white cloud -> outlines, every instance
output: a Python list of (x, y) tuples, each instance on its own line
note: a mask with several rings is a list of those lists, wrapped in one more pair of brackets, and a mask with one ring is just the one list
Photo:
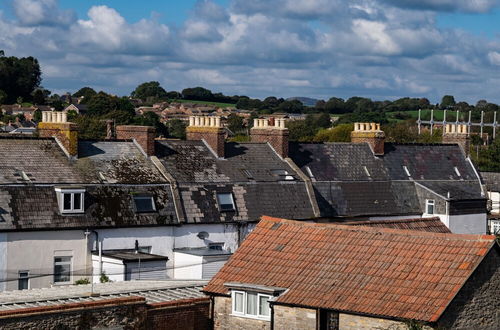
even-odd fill
[(47, 25), (51, 24), (58, 25), (69, 25), (76, 17), (74, 12), (70, 10), (61, 10), (58, 6), (57, 0), (13, 0), (12, 6), (17, 17), (23, 25)]
[(495, 65), (500, 66), (500, 52), (494, 51), (492, 51), (488, 53), (488, 58), (491, 64)]

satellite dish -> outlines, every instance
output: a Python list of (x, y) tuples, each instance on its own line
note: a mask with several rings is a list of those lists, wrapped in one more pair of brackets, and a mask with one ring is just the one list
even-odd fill
[(209, 237), (209, 233), (205, 232), (206, 231), (202, 231), (198, 233), (197, 236), (198, 238), (203, 240), (208, 238)]

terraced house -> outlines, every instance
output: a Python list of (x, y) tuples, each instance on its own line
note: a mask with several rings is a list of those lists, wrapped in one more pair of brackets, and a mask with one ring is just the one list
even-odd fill
[(97, 281), (103, 272), (112, 280), (179, 278), (184, 279), (209, 279), (218, 271), (263, 215), (306, 221), (330, 222), (395, 220), (407, 218), (438, 217), (452, 232), (478, 234), (486, 233), (486, 200), (479, 176), (459, 145), (404, 145), (385, 143), (383, 132), (375, 125), (359, 124), (353, 134), (353, 143), (289, 143), (284, 120), (257, 119), (251, 131), (252, 143), (229, 143), (225, 141), (225, 131), (216, 117), (191, 117), (186, 141), (156, 140), (154, 128), (138, 126), (119, 126), (110, 130), (109, 138), (101, 141), (79, 140), (77, 126), (67, 122), (65, 112), (44, 112), (37, 138), (0, 137), (0, 288), (4, 290), (43, 287), (70, 283), (85, 278)]

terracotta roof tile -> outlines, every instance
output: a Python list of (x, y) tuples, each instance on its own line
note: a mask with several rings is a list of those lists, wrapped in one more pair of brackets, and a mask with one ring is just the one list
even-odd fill
[(480, 235), (463, 235), (372, 227), (306, 223), (266, 217), (265, 216), (232, 257), (204, 289), (207, 293), (220, 294), (230, 293), (223, 283), (238, 282), (289, 288), (277, 299), (277, 303), (323, 308), (404, 319), (413, 319), (432, 322), (437, 320), (441, 314), (495, 242), (494, 236)]

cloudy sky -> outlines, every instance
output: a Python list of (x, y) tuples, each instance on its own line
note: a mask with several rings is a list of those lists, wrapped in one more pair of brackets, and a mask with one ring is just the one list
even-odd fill
[(436, 103), (443, 94), (453, 94), (456, 99), (475, 103), (479, 98), (500, 103), (500, 0), (204, 0), (160, 0), (134, 1), (112, 0), (104, 1), (82, 0), (0, 0), (0, 47), (8, 55), (37, 57), (42, 62), (43, 86), (57, 93), (76, 90), (83, 86), (127, 96), (140, 82), (158, 80), (166, 90), (181, 90), (186, 87), (203, 86), (217, 92), (263, 97), (273, 95), (282, 97), (305, 96), (327, 99), (332, 96), (347, 98), (354, 95), (381, 99), (393, 99), (404, 96), (425, 97)]

